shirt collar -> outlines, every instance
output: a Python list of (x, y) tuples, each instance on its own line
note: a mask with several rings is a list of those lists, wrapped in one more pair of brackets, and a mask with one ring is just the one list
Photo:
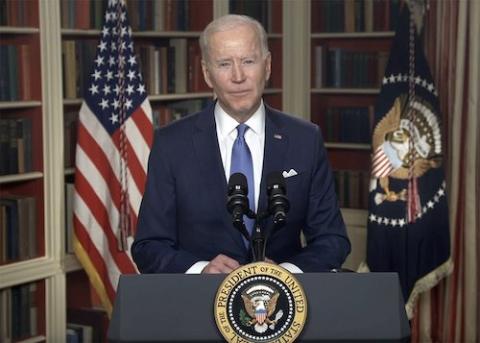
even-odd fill
[[(229, 135), (234, 131), (239, 124), (236, 120), (226, 113), (218, 102), (217, 102), (215, 106), (214, 112), (217, 129), (221, 136), (225, 137)], [(260, 135), (264, 132), (265, 126), (265, 107), (262, 99), (258, 109), (254, 113), (245, 123), (255, 134)]]

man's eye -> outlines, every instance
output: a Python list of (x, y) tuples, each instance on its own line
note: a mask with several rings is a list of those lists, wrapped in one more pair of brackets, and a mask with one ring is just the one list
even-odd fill
[(248, 60), (244, 60), (243, 63), (248, 65), (249, 64), (253, 64), (256, 62), (252, 59), (246, 59)]
[(220, 62), (219, 64), (218, 62), (218, 67), (225, 68), (225, 67), (229, 67), (230, 65), (230, 63), (228, 62)]

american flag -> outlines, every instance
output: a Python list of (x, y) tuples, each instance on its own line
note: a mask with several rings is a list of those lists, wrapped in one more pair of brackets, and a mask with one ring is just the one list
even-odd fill
[(100, 39), (84, 99), (79, 115), (78, 140), (76, 150), (75, 190), (74, 205), (74, 250), (80, 262), (86, 271), (106, 310), (111, 313), (119, 276), (126, 273), (138, 273), (129, 251), (145, 185), (148, 158), (153, 139), (152, 113), (135, 54), (124, 0), (109, 0)]

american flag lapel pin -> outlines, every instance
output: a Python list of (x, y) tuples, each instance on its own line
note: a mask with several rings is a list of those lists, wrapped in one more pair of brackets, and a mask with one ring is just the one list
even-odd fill
[(280, 139), (282, 139), (282, 135), (280, 134), (274, 134), (273, 138), (274, 137), (276, 139), (282, 140)]

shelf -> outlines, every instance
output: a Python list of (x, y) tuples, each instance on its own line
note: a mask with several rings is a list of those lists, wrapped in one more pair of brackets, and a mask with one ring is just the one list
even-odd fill
[[(162, 38), (198, 38), (202, 32), (198, 31), (133, 31), (132, 34), (133, 37), (144, 38), (153, 38), (157, 37)], [(99, 37), (102, 30), (90, 29), (62, 29), (61, 32), (62, 36), (90, 36)], [(282, 38), (282, 34), (276, 33), (267, 34), (267, 38)]]
[[(191, 99), (206, 98), (210, 98), (214, 95), (210, 92), (202, 92), (200, 93), (194, 93), (172, 94), (163, 94), (149, 95), (148, 98), (150, 102), (163, 101), (182, 100)], [(81, 105), (83, 101), (82, 97), (75, 99), (64, 99), (63, 102), (64, 105)]]
[[(199, 93), (194, 93), (172, 94), (163, 94), (149, 95), (148, 98), (150, 102), (165, 101), (182, 100), (204, 98), (213, 98), (213, 93), (209, 92), (201, 92)], [(81, 105), (84, 100), (80, 98), (75, 99), (64, 99), (63, 102), (64, 105)], [(274, 88), (265, 89), (264, 94), (281, 94), (283, 89)]]
[(73, 167), (71, 168), (66, 168), (64, 171), (64, 175), (74, 175), (75, 171), (75, 168)]
[[(144, 38), (153, 38), (157, 37), (162, 38), (197, 38), (200, 36), (200, 32), (194, 31), (133, 31), (132, 34), (133, 37)], [(96, 38), (100, 37), (101, 30), (89, 29), (62, 29), (61, 32), (62, 36), (92, 36)]]
[(342, 149), (355, 150), (371, 150), (371, 145), (369, 144), (346, 143), (333, 143), (325, 142), (325, 147), (328, 148)]
[(312, 33), (311, 38), (334, 39), (343, 38), (347, 39), (352, 38), (390, 38), (394, 36), (395, 32), (391, 31), (383, 31), (381, 32), (341, 32), (319, 33)]
[(4, 175), (0, 176), (0, 184), (4, 184), (17, 182), (33, 180), (42, 178), (44, 173), (40, 172), (30, 172), (28, 173), (20, 174), (8, 175)]
[(83, 269), (78, 260), (74, 254), (67, 254), (64, 259), (63, 262), (63, 267), (66, 273), (67, 273)]
[(380, 89), (374, 88), (335, 88), (331, 87), (329, 88), (312, 88), (311, 91), (314, 94), (353, 94), (372, 95), (376, 95), (380, 93)]
[(16, 285), (30, 282), (50, 277), (59, 272), (59, 264), (53, 258), (41, 257), (32, 259), (8, 264), (0, 266), (0, 289), (1, 289)]
[(276, 88), (268, 88), (264, 90), (264, 94), (280, 94), (282, 93), (282, 89)]
[(39, 101), (1, 101), (0, 104), (0, 109), (12, 109), (25, 108), (29, 108), (38, 107), (42, 105), (43, 104)]
[(213, 93), (209, 92), (204, 92), (200, 93), (194, 93), (172, 94), (167, 94), (149, 95), (148, 97), (149, 101), (153, 102), (158, 101), (184, 100), (188, 99), (207, 98), (211, 98), (213, 97)]
[(20, 27), (4, 26), (0, 26), (0, 34), (34, 34), (39, 33), (39, 29), (38, 28), (30, 27)]
[(367, 224), (368, 212), (367, 210), (363, 209), (341, 208), (342, 215), (344, 219), (345, 223), (348, 227), (354, 226), (359, 227), (366, 227)]
[(75, 99), (64, 99), (63, 102), (64, 105), (81, 105), (83, 101), (83, 99), (82, 98), (79, 98)]
[(27, 339), (18, 341), (15, 342), (17, 343), (29, 343), (44, 342), (46, 341), (46, 337), (42, 335), (39, 336), (31, 337)]

